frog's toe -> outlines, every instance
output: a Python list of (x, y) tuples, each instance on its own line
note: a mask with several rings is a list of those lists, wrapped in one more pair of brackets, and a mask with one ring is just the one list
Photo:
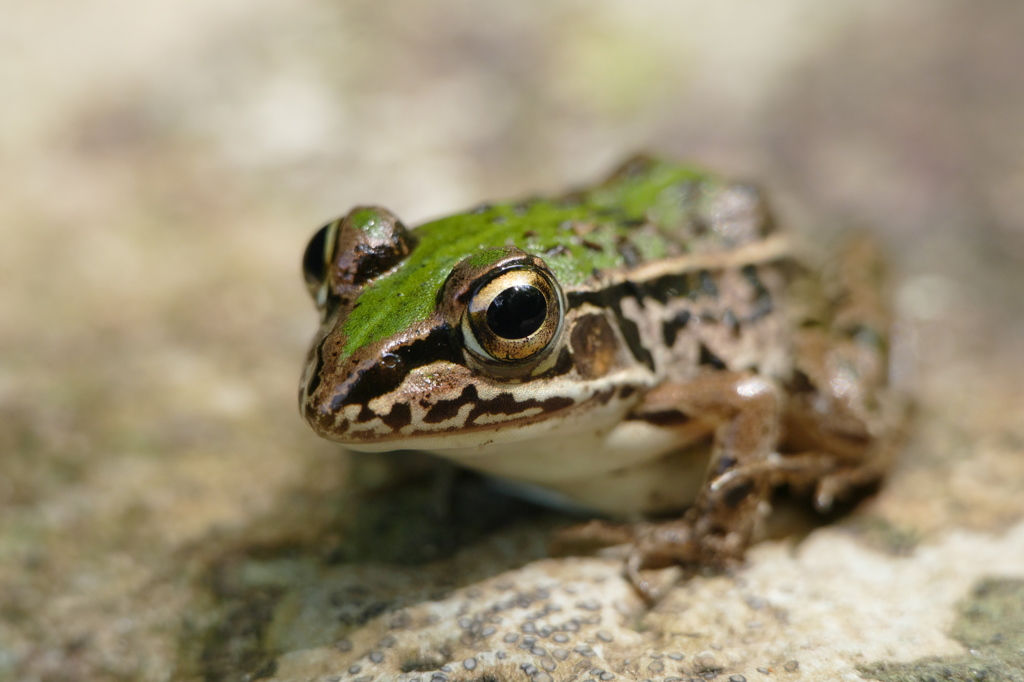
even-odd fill
[[(692, 527), (687, 523), (680, 521), (660, 524), (647, 524), (640, 528), (624, 567), (625, 575), (641, 598), (649, 604), (655, 604), (672, 585), (683, 576), (683, 567), (695, 565), (701, 555), (700, 543), (695, 539)], [(659, 570), (667, 568), (671, 571)]]
[(845, 468), (824, 477), (819, 481), (815, 489), (813, 501), (816, 510), (823, 513), (832, 512), (834, 508), (855, 503), (866, 495), (876, 491), (884, 476), (885, 472), (877, 467), (866, 465), (867, 466)]
[(675, 583), (682, 579), (684, 572), (680, 566), (674, 566), (660, 570), (646, 570), (641, 567), (645, 558), (641, 554), (633, 552), (627, 560), (624, 567), (625, 576), (629, 581), (639, 597), (651, 606), (657, 603)]

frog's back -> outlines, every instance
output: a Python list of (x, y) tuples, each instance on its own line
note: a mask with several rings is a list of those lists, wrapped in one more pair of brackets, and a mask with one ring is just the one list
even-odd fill
[(468, 213), (450, 216), (423, 225), (415, 230), (420, 239), (430, 243), (421, 253), (432, 260), (433, 270), (448, 271), (453, 263), (472, 251), (493, 247), (514, 246), (545, 260), (565, 289), (604, 286), (606, 282), (598, 276), (617, 273), (620, 278), (633, 277), (634, 269), (691, 254), (705, 254), (730, 251), (765, 239), (775, 232), (758, 191), (751, 186), (732, 182), (691, 167), (636, 156), (600, 185), (552, 199), (529, 199), (524, 201), (483, 205)]

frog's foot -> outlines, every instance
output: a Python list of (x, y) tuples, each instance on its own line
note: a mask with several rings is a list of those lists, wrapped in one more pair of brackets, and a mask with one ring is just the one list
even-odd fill
[[(673, 584), (695, 566), (701, 553), (700, 543), (695, 540), (692, 526), (683, 519), (655, 524), (647, 524), (637, 529), (637, 535), (624, 566), (625, 577), (629, 580), (637, 594), (650, 606), (656, 604)], [(651, 569), (662, 569), (674, 566), (684, 569), (668, 581), (652, 578)]]
[[(683, 576), (703, 567), (723, 568), (739, 561), (750, 538), (735, 532), (727, 533), (706, 532), (702, 534), (696, 528), (703, 524), (695, 523), (688, 514), (686, 518), (667, 521), (619, 524), (600, 520), (595, 520), (556, 531), (549, 542), (549, 553), (553, 556), (599, 555), (619, 558), (624, 561), (624, 573), (639, 595), (649, 604), (657, 602), (668, 588)], [(669, 575), (660, 569), (678, 568)]]
[(750, 540), (749, 534), (735, 531), (712, 531), (700, 528), (701, 522), (692, 520), (689, 514), (682, 519), (641, 525), (636, 530), (636, 536), (625, 564), (625, 574), (641, 597), (650, 604), (657, 602), (668, 587), (662, 575), (653, 579), (649, 571), (676, 566), (680, 570), (675, 574), (676, 578), (695, 573), (698, 569), (709, 568), (721, 570), (739, 563)]
[[(696, 565), (702, 552), (699, 544), (693, 541), (692, 525), (682, 520), (659, 523), (613, 523), (601, 520), (594, 520), (555, 531), (549, 543), (549, 553), (554, 556), (593, 555), (612, 556), (623, 561), (624, 577), (628, 579), (638, 595), (649, 605), (655, 604), (673, 584), (684, 575), (682, 567)], [(664, 569), (677, 566), (676, 571), (662, 571), (652, 574), (652, 569)]]
[(598, 520), (594, 520), (556, 531), (549, 544), (549, 552), (554, 556), (588, 555), (599, 554), (606, 556), (610, 554), (624, 562), (624, 573), (640, 597), (649, 605), (656, 603), (672, 585), (685, 574), (679, 569), (654, 573), (650, 569), (661, 569), (696, 565), (701, 553), (700, 544), (692, 542), (691, 524), (681, 520), (658, 523), (629, 523), (621, 524)]

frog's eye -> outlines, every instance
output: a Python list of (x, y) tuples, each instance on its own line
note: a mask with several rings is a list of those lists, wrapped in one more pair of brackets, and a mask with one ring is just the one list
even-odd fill
[(463, 319), (463, 330), (469, 348), (480, 357), (503, 362), (516, 362), (532, 358), (551, 346), (562, 326), (563, 307), (560, 289), (549, 273), (536, 268), (522, 266), (501, 271), (483, 282), (473, 294)]
[(303, 273), (308, 289), (316, 299), (327, 273), (327, 266), (331, 259), (329, 248), (333, 250), (334, 237), (337, 231), (337, 220), (319, 229), (310, 240), (303, 255)]

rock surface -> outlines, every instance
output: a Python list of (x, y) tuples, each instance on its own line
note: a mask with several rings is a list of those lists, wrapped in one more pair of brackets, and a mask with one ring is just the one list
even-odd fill
[[(730, 679), (856, 679), (878, 661), (941, 657), (948, 668), (985, 670), (995, 679), (1005, 668), (986, 658), (963, 659), (966, 630), (956, 642), (951, 627), (972, 612), (971, 589), (987, 576), (1017, 574), (1024, 563), (1024, 523), (998, 539), (959, 532), (906, 558), (866, 551), (856, 539), (838, 531), (818, 531), (795, 552), (783, 542), (763, 545), (752, 554), (749, 567), (731, 576), (693, 579), (672, 592), (650, 611), (619, 576), (618, 562), (587, 559), (544, 560), (459, 589), (442, 599), (390, 612), (327, 646), (291, 652), (279, 658), (272, 679), (420, 680), (521, 679), (543, 682), (553, 679), (700, 679), (718, 675)], [(975, 650), (990, 652), (998, 647), (997, 636), (1020, 638), (1020, 596), (1024, 581), (1018, 578), (1015, 608), (986, 623), (988, 637), (973, 637)], [(1006, 659), (1006, 665), (1020, 666), (1024, 656), (1018, 649)]]

